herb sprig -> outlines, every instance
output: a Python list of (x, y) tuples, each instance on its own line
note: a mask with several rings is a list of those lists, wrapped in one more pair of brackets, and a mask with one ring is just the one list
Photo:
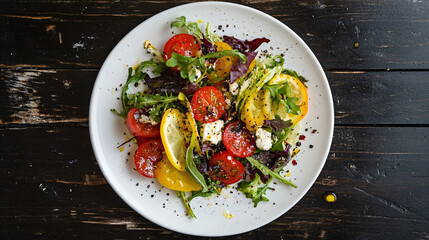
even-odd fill
[(289, 185), (295, 188), (297, 188), (297, 184), (296, 186), (292, 181), (286, 179), (278, 173), (271, 170), (267, 167), (261, 163), (257, 160), (251, 157), (246, 157), (247, 161), (254, 167), (260, 170), (264, 175), (268, 175), (273, 177), (277, 179), (281, 182)]
[(179, 54), (173, 52), (171, 58), (166, 62), (166, 66), (171, 67), (178, 67), (180, 70), (180, 74), (183, 79), (189, 78), (189, 82), (198, 82), (205, 77), (207, 72), (207, 68), (205, 64), (205, 60), (213, 58), (219, 58), (227, 56), (238, 56), (242, 62), (246, 62), (246, 56), (242, 53), (237, 50), (224, 50), (217, 52), (213, 53), (209, 53), (205, 55), (198, 57), (190, 57)]
[(128, 70), (128, 75), (126, 83), (123, 87), (121, 95), (122, 109), (121, 113), (115, 109), (111, 109), (111, 111), (124, 118), (126, 118), (128, 113), (132, 107), (140, 108), (144, 107), (148, 107), (147, 111), (152, 119), (157, 122), (161, 120), (163, 112), (167, 109), (173, 106), (175, 101), (177, 100), (177, 96), (168, 95), (164, 96), (158, 94), (156, 95), (143, 95), (143, 93), (131, 94), (127, 94), (130, 84), (134, 84), (140, 80), (143, 80), (147, 74), (142, 70), (151, 68), (154, 73), (159, 74), (168, 68), (163, 62), (156, 62), (152, 59), (150, 60), (142, 62), (133, 73), (133, 69), (130, 67)]
[(281, 107), (280, 104), (284, 106), (286, 110), (287, 113), (291, 113), (295, 115), (297, 115), (301, 113), (300, 107), (295, 103), (300, 99), (296, 97), (290, 97), (291, 93), (291, 90), (287, 82), (281, 84), (265, 85), (261, 88), (269, 91), (274, 103), (276, 107)]
[(202, 39), (203, 37), (203, 36), (202, 32), (198, 26), (199, 25), (195, 22), (186, 21), (186, 17), (184, 16), (180, 16), (182, 17), (178, 17), (177, 20), (172, 22), (170, 26), (171, 28), (174, 27), (184, 27), (196, 37), (199, 39)]

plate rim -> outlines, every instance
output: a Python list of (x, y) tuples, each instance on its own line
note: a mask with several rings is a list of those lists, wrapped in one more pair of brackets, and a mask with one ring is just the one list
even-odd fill
[[(183, 4), (167, 9), (153, 15), (140, 23), (125, 35), (121, 39), (110, 52), (104, 61), (97, 75), (91, 94), (88, 122), (89, 122), (89, 131), (92, 148), (97, 162), (103, 174), (110, 186), (130, 208), (146, 219), (164, 228), (181, 233), (195, 236), (218, 237), (235, 235), (251, 231), (266, 225), (274, 221), (290, 210), (293, 207), (305, 196), (314, 184), (319, 176), (325, 164), (331, 148), (332, 144), (334, 129), (334, 108), (332, 94), (329, 82), (323, 69), (320, 63), (313, 52), (305, 42), (291, 29), (285, 24), (274, 17), (266, 13), (259, 10), (242, 4), (218, 1), (209, 1), (205, 2), (198, 2)], [(206, 5), (213, 5), (213, 7), (232, 6), (260, 15), (279, 24), (290, 34), (294, 36), (309, 54), (312, 59), (317, 65), (317, 69), (321, 74), (322, 78), (321, 81), (325, 82), (327, 86), (328, 100), (328, 107), (331, 113), (328, 120), (329, 126), (327, 133), (329, 136), (327, 147), (324, 151), (322, 160), (319, 168), (311, 180), (312, 183), (296, 198), (289, 207), (284, 209), (278, 214), (272, 217), (268, 221), (256, 224), (256, 227), (230, 234), (200, 234), (173, 228), (162, 222), (151, 219), (147, 214), (136, 209), (128, 198), (122, 192), (111, 178), (110, 172), (104, 164), (100, 164), (103, 156), (101, 144), (97, 137), (98, 128), (96, 120), (97, 118), (96, 112), (98, 104), (97, 92), (102, 80), (100, 76), (106, 67), (106, 63), (112, 58), (113, 54), (126, 39), (144, 23), (161, 14), (165, 14), (169, 12), (173, 12), (181, 8), (188, 7), (203, 6)]]

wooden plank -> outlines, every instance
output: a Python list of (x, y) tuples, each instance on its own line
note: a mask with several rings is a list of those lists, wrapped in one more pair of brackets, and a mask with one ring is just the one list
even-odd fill
[(333, 95), (335, 114), (335, 124), (428, 124), (429, 110), (429, 72), (363, 72), (357, 71), (345, 72), (329, 71), (327, 75)]
[[(383, 238), (396, 239), (415, 239), (428, 237), (429, 211), (429, 175), (427, 171), (429, 167), (427, 143), (429, 128), (349, 127), (336, 127), (333, 143), (326, 165), (317, 181), (305, 197), (287, 213), (272, 223), (252, 232), (232, 237), (236, 239), (286, 238), (326, 238), (331, 239), (354, 238), (377, 239)], [(0, 168), (0, 183), (2, 190), (0, 201), (2, 207), (0, 235), (5, 239), (70, 237), (81, 238), (91, 238), (95, 231), (100, 238), (164, 238), (189, 239), (189, 237), (166, 230), (146, 220), (130, 209), (112, 190), (104, 180), (93, 156), (87, 128), (53, 128), (1, 129), (0, 148), (1, 155)], [(339, 198), (335, 204), (327, 204), (321, 198), (326, 191), (334, 191)], [(303, 141), (304, 147), (312, 143)]]
[[(429, 1), (380, 1), (376, 2), (368, 0), (357, 3), (352, 0), (340, 1), (329, 0), (324, 2), (307, 0), (298, 2), (270, 3), (258, 1), (243, 1), (242, 3), (265, 12), (275, 17), (287, 25), (306, 41), (321, 62), (325, 69), (429, 69), (429, 45), (427, 36), (429, 35)], [(7, 2), (0, 11), (0, 27), (3, 33), (0, 43), (3, 47), (0, 51), (1, 66), (16, 66), (58, 68), (90, 68), (99, 67), (114, 45), (131, 29), (152, 15), (171, 7), (189, 1), (167, 2), (141, 1), (117, 2), (99, 1), (81, 2), (77, 1), (33, 2)]]
[[(335, 115), (337, 124), (429, 124), (429, 81), (429, 72), (346, 72), (331, 71), (326, 73), (331, 86), (334, 102)], [(55, 69), (47, 70), (14, 69), (0, 69), (0, 125), (22, 124), (57, 123), (75, 123), (87, 125), (90, 95), (98, 70), (90, 70)]]
[(0, 124), (28, 124), (51, 123), (64, 123), (69, 122), (86, 124), (88, 120), (89, 102), (93, 85), (98, 71), (94, 70), (47, 70), (24, 70), (2, 69), (0, 72), (0, 81), (1, 91), (0, 98)]

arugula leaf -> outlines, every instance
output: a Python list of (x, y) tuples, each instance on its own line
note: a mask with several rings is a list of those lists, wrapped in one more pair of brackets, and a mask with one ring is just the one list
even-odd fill
[[(269, 187), (269, 184), (272, 182), (273, 178), (274, 177), (270, 177), (268, 181), (266, 183), (264, 187), (261, 187), (257, 189), (257, 193), (252, 199), (252, 200), (254, 203), (254, 207), (258, 207), (257, 206), (260, 201), (268, 201), (270, 200), (262, 195), (266, 194), (266, 191), (269, 189), (273, 190), (273, 188)], [(258, 173), (254, 174), (257, 175), (257, 174)]]
[(177, 20), (172, 22), (170, 26), (171, 28), (174, 27), (179, 27), (177, 28), (183, 27), (187, 29), (190, 32), (196, 37), (199, 39), (203, 39), (203, 35), (196, 22), (194, 22), (186, 21), (186, 17), (184, 16), (180, 16), (182, 17), (178, 17)]
[(295, 103), (300, 99), (296, 97), (287, 97), (286, 102), (283, 98), (281, 101), (281, 102), (284, 106), (288, 106), (285, 108), (289, 111), (287, 112), (297, 115), (301, 113), (300, 107)]
[(282, 151), (285, 149), (284, 145), (283, 143), (287, 136), (290, 131), (290, 129), (288, 128), (280, 132), (274, 132), (274, 136), (275, 134), (277, 138), (277, 140), (272, 146), (270, 149), (271, 152)]
[(277, 55), (273, 57), (269, 56), (267, 56), (267, 60), (266, 67), (271, 68), (273, 68), (277, 66), (283, 66), (285, 61), (285, 60), (281, 55)]
[(207, 178), (208, 186), (208, 191), (206, 192), (202, 192), (202, 190), (198, 191), (193, 191), (191, 197), (187, 200), (190, 201), (196, 197), (208, 197), (212, 195), (212, 194), (216, 194), (220, 195), (220, 193), (222, 189), (216, 182), (214, 182), (209, 178)]
[(136, 94), (128, 96), (127, 92), (130, 84), (133, 84), (140, 80), (143, 80), (147, 74), (143, 72), (143, 69), (149, 68), (153, 68), (153, 71), (158, 74), (167, 69), (164, 63), (158, 63), (152, 60), (142, 61), (133, 74), (133, 69), (130, 67), (128, 70), (128, 75), (126, 83), (123, 87), (121, 95), (122, 109), (122, 113), (120, 113), (115, 109), (111, 109), (111, 111), (124, 118), (126, 118), (129, 111), (135, 105), (137, 99)]
[(286, 112), (296, 115), (300, 114), (301, 111), (299, 106), (295, 103), (300, 99), (296, 97), (289, 97), (291, 94), (291, 90), (287, 82), (281, 84), (265, 85), (261, 88), (269, 91), (271, 96), (273, 99), (273, 103), (278, 107), (280, 107), (279, 104), (282, 104), (284, 108), (285, 106)]
[(159, 75), (162, 72), (168, 69), (168, 68), (165, 64), (165, 62), (155, 62), (152, 58), (151, 60), (145, 61), (140, 64), (143, 68), (141, 69), (149, 68), (153, 68), (152, 71), (157, 74)]
[(267, 167), (261, 163), (257, 160), (252, 158), (253, 157), (246, 157), (247, 161), (253, 166), (251, 167), (255, 167), (260, 170), (263, 174), (272, 176), (273, 177), (277, 179), (281, 182), (289, 185), (296, 188), (298, 187), (291, 181), (286, 179), (278, 173), (271, 170)]
[(203, 175), (199, 172), (193, 159), (193, 154), (194, 148), (196, 144), (196, 135), (193, 131), (190, 144), (186, 152), (186, 168), (187, 172), (204, 188), (200, 191), (202, 192), (206, 192), (208, 191), (208, 187), (206, 183)]
[(266, 182), (265, 186), (261, 187), (257, 187), (262, 184), (262, 183), (261, 179), (258, 173), (255, 173), (255, 177), (254, 178), (251, 182), (245, 181), (240, 182), (237, 187), (237, 190), (241, 191), (245, 194), (247, 198), (251, 198), (254, 203), (254, 207), (258, 207), (257, 206), (260, 201), (270, 201), (267, 198), (262, 195), (266, 194), (266, 190), (271, 189), (269, 185), (273, 178), (272, 177)]
[(179, 191), (177, 191), (177, 194), (179, 198), (181, 198), (185, 206), (185, 208), (187, 212), (192, 218), (196, 218), (196, 217), (190, 205), (190, 201), (186, 198), (185, 192)]
[(305, 83), (309, 81), (310, 80), (308, 80), (304, 77), (296, 73), (298, 72), (291, 70), (287, 69), (283, 69), (282, 73), (284, 73), (292, 76), (296, 78), (302, 82), (305, 87), (307, 87), (307, 85)]
[(133, 98), (129, 101), (133, 103), (131, 105), (139, 109), (145, 107), (147, 111), (150, 115), (150, 118), (157, 122), (161, 120), (164, 113), (167, 109), (176, 107), (175, 103), (179, 98), (176, 96), (166, 94), (165, 96), (159, 94), (153, 95), (149, 94), (145, 95), (139, 94), (135, 94), (133, 95), (129, 95)]
[(200, 57), (190, 57), (179, 54), (173, 52), (171, 58), (166, 62), (166, 66), (171, 67), (178, 67), (180, 70), (180, 74), (183, 79), (189, 78), (189, 82), (198, 82), (205, 76), (207, 72), (207, 68), (205, 65), (205, 60), (211, 58), (219, 58), (227, 56), (238, 56), (241, 60), (245, 61), (246, 58), (244, 54), (241, 53), (236, 50), (226, 50), (207, 54)]
[(121, 96), (122, 108), (122, 113), (120, 113), (115, 109), (111, 109), (111, 111), (124, 118), (126, 118), (129, 111), (132, 107), (132, 104), (128, 103), (131, 102), (126, 93), (129, 88), (129, 84), (132, 84), (142, 79), (146, 76), (146, 73), (143, 73), (142, 70), (144, 66), (144, 65), (141, 64), (136, 71), (134, 75), (132, 74), (133, 70), (131, 67), (128, 70), (128, 75), (127, 80), (122, 90)]
[(235, 49), (233, 50), (224, 50), (213, 53), (209, 53), (201, 57), (205, 58), (203, 59), (217, 58), (221, 58), (227, 56), (238, 56), (242, 62), (245, 62), (246, 60), (246, 55), (242, 53)]

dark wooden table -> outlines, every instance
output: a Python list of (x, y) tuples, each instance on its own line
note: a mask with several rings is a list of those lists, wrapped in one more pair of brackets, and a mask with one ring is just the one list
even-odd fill
[[(309, 45), (325, 69), (332, 90), (335, 107), (335, 129), (333, 143), (326, 164), (317, 181), (303, 199), (287, 213), (273, 222), (257, 230), (232, 237), (236, 239), (317, 239), (429, 239), (429, 0), (361, 0), (322, 0), (268, 1), (236, 1), (270, 14), (290, 27)], [(0, 239), (157, 239), (187, 239), (192, 237), (164, 229), (143, 218), (124, 203), (106, 182), (96, 162), (89, 139), (88, 126), (88, 108), (92, 87), (103, 60), (122, 37), (138, 24), (154, 14), (189, 1), (53, 1), (2, 1), (0, 5), (0, 154), (1, 215)], [(339, 199), (335, 204), (324, 203), (321, 196), (328, 191), (333, 191)]]

